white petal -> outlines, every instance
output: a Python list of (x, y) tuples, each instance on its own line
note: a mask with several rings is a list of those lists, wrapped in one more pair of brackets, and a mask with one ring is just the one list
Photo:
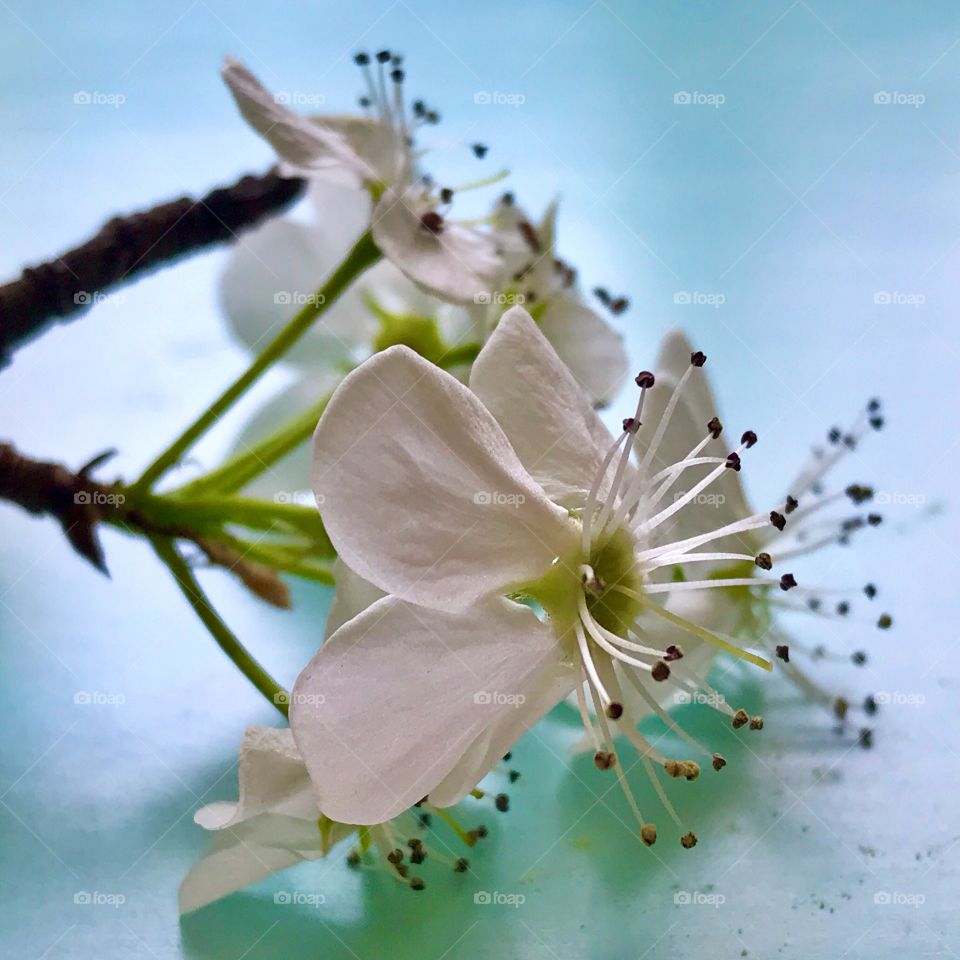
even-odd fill
[(458, 803), (502, 759), (526, 731), (573, 690), (580, 676), (573, 664), (557, 660), (535, 675), (530, 685), (519, 693), (523, 699), (513, 709), (505, 711), (497, 722), (489, 728), (475, 741), (442, 783), (429, 792), (431, 802), (442, 807)]
[[(349, 243), (336, 250), (316, 229), (287, 218), (276, 218), (241, 237), (232, 251), (221, 279), (221, 302), (233, 334), (254, 354), (260, 353), (302, 307), (314, 296), (324, 281), (349, 251)], [(370, 339), (374, 319), (352, 287), (332, 304), (284, 357), (284, 361), (303, 367), (329, 369), (354, 357), (359, 345)]]
[(346, 176), (355, 182), (367, 173), (365, 162), (355, 154), (343, 136), (312, 119), (293, 112), (282, 105), (243, 64), (232, 58), (227, 58), (222, 74), (245, 120), (273, 146), (279, 156), (294, 167), (304, 171), (325, 171), (337, 176)]
[(611, 402), (625, 382), (628, 371), (628, 362), (621, 335), (602, 318), (572, 293), (560, 292), (551, 297), (539, 321), (540, 328), (560, 357), (569, 367), (578, 383), (595, 405), (606, 406)]
[(372, 227), (374, 239), (381, 251), (416, 283), (432, 294), (452, 303), (472, 303), (480, 295), (487, 294), (493, 289), (502, 264), (501, 258), (497, 255), (494, 235), (446, 221), (438, 234), (426, 229), (420, 221), (425, 209), (413, 191), (402, 195), (392, 191), (386, 191), (374, 209)]
[(306, 768), (288, 728), (278, 729), (255, 725), (246, 730), (240, 751), (239, 768), (239, 800), (236, 804), (222, 803), (207, 805), (196, 812), (194, 819), (196, 823), (208, 830), (222, 830), (261, 814), (269, 812), (307, 819), (316, 819), (318, 812)]
[(575, 547), (576, 534), (566, 512), (553, 505), (523, 468), (499, 426), (481, 402), (462, 384), (404, 347), (393, 347), (371, 358), (350, 374), (336, 391), (315, 433), (313, 483), (330, 538), (338, 552), (356, 573), (385, 591), (437, 609), (459, 609), (490, 593), (507, 593), (509, 588), (541, 577), (555, 557)]
[(357, 155), (363, 159), (376, 180), (384, 184), (393, 184), (406, 173), (412, 163), (409, 146), (400, 131), (383, 122), (359, 115), (325, 115), (314, 119), (328, 129), (341, 135)]
[(342, 625), (385, 596), (384, 592), (354, 572), (339, 556), (334, 562), (334, 572), (336, 588), (334, 597), (325, 626), (325, 638), (329, 638)]
[(514, 307), (504, 315), (476, 360), (470, 378), (470, 387), (499, 422), (525, 467), (557, 502), (568, 502), (590, 489), (599, 466), (613, 441), (585, 394), (537, 325), (522, 308)]
[[(231, 447), (228, 457), (245, 454), (259, 442), (270, 436), (330, 394), (343, 376), (332, 369), (305, 374), (271, 398), (245, 423)], [(305, 495), (304, 503), (312, 500), (310, 475), (312, 456), (310, 441), (305, 442), (280, 460), (272, 464), (244, 488), (244, 494), (265, 499), (273, 499), (279, 495), (289, 502), (298, 502), (302, 491)]]
[(517, 709), (508, 698), (529, 688), (533, 679), (560, 659), (550, 626), (540, 622), (529, 608), (504, 600), (488, 601), (460, 614), (432, 611), (386, 596), (346, 624), (329, 639), (296, 681), (291, 702), (291, 726), (314, 782), (321, 811), (334, 820), (371, 825), (388, 820), (429, 794), (446, 776), (480, 734), (500, 720), (504, 712)]

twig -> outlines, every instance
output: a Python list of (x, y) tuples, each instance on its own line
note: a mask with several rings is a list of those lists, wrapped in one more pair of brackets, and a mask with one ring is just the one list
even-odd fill
[(303, 193), (304, 180), (282, 178), (273, 170), (262, 176), (246, 176), (230, 186), (218, 188), (198, 200), (186, 196), (131, 215), (111, 219), (91, 239), (55, 259), (24, 270), (20, 278), (0, 287), (0, 368), (10, 362), (14, 350), (41, 331), (51, 319), (70, 318), (88, 309), (106, 290), (214, 244), (233, 239), (241, 231), (289, 205)]

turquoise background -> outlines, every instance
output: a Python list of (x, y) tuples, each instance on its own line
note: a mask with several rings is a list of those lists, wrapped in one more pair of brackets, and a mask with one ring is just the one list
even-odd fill
[[(235, 752), (245, 725), (274, 717), (206, 637), (144, 545), (107, 533), (110, 582), (75, 560), (53, 524), (0, 508), (0, 639), (3, 748), (0, 754), (0, 940), (7, 956), (128, 958), (401, 957), (824, 957), (956, 956), (958, 952), (957, 525), (953, 510), (959, 422), (955, 338), (960, 250), (960, 12), (953, 3), (694, 2), (376, 3), (66, 3), (0, 2), (0, 272), (6, 276), (83, 238), (108, 215), (207, 187), (269, 164), (270, 152), (239, 120), (216, 72), (225, 52), (246, 59), (273, 88), (322, 94), (328, 109), (348, 109), (361, 84), (348, 57), (360, 46), (405, 51), (412, 90), (438, 103), (446, 120), (436, 134), (489, 142), (488, 166), (510, 164), (514, 190), (535, 210), (562, 192), (561, 246), (586, 282), (630, 293), (634, 307), (620, 319), (635, 365), (650, 365), (663, 330), (681, 323), (706, 353), (727, 422), (761, 434), (743, 476), (758, 503), (779, 497), (810, 444), (875, 393), (885, 399), (891, 426), (856, 453), (843, 479), (871, 480), (889, 502), (883, 529), (851, 550), (807, 566), (806, 579), (854, 586), (875, 578), (897, 622), (891, 633), (798, 623), (806, 640), (871, 652), (867, 668), (818, 664), (816, 674), (858, 695), (873, 690), (892, 700), (876, 719), (875, 749), (865, 752), (784, 686), (734, 671), (721, 682), (767, 716), (764, 734), (738, 739), (710, 715), (686, 718), (732, 761), (724, 774), (670, 786), (701, 841), (689, 854), (663, 836), (652, 852), (639, 848), (616, 784), (566, 752), (576, 729), (562, 710), (520, 743), (511, 812), (466, 811), (492, 828), (465, 877), (435, 867), (419, 897), (382, 876), (350, 873), (339, 858), (299, 868), (179, 922), (175, 887), (206, 844), (190, 817), (200, 803), (235, 795)], [(78, 464), (110, 445), (120, 448), (115, 469), (130, 477), (244, 365), (244, 354), (226, 339), (215, 300), (221, 250), (126, 289), (22, 351), (0, 378), (3, 433), (29, 452)], [(242, 636), (288, 682), (319, 644), (328, 596), (297, 586), (295, 614), (269, 612), (215, 576), (205, 581)], [(279, 371), (196, 456), (212, 464), (254, 406), (286, 381)], [(322, 892), (322, 908), (274, 905), (275, 891)], [(526, 897), (521, 907), (474, 904), (478, 890)], [(724, 95), (722, 106), (674, 104), (679, 91)], [(121, 907), (74, 904), (79, 891), (124, 896)], [(77, 91), (123, 95), (122, 106), (74, 103)], [(478, 92), (522, 95), (517, 107), (475, 104)], [(79, 691), (122, 698), (117, 706), (74, 704)], [(441, 169), (476, 171), (476, 164), (440, 154)], [(713, 904), (677, 902), (679, 892), (712, 896)]]

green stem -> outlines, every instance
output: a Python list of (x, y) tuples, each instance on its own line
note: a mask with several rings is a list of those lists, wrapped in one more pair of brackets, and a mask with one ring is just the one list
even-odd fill
[(379, 260), (381, 255), (369, 231), (361, 236), (345, 259), (316, 294), (293, 318), (256, 358), (249, 368), (214, 401), (145, 471), (135, 485), (137, 491), (150, 489), (162, 475), (179, 461), (183, 455), (262, 375), (279, 358), (285, 353), (336, 300), (339, 296), (360, 274)]
[(243, 488), (263, 472), (307, 440), (313, 432), (330, 399), (328, 394), (315, 405), (289, 422), (279, 430), (244, 453), (234, 457), (218, 468), (202, 476), (173, 492), (174, 496), (192, 497), (213, 493), (231, 493)]
[(169, 568), (186, 600), (223, 651), (253, 685), (285, 718), (288, 713), (288, 696), (284, 688), (275, 681), (249, 652), (226, 625), (212, 606), (187, 565), (169, 538), (150, 536), (151, 543), (159, 559)]

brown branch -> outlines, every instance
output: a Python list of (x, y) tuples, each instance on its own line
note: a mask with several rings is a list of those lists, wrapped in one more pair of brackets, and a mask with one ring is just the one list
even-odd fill
[(23, 271), (20, 278), (0, 287), (0, 368), (10, 362), (14, 350), (41, 331), (51, 319), (73, 317), (88, 309), (104, 291), (214, 244), (228, 241), (244, 230), (288, 206), (303, 193), (304, 180), (282, 178), (273, 170), (262, 176), (246, 176), (230, 186), (216, 189), (197, 201), (186, 196), (137, 213), (111, 219), (89, 240), (55, 259)]

